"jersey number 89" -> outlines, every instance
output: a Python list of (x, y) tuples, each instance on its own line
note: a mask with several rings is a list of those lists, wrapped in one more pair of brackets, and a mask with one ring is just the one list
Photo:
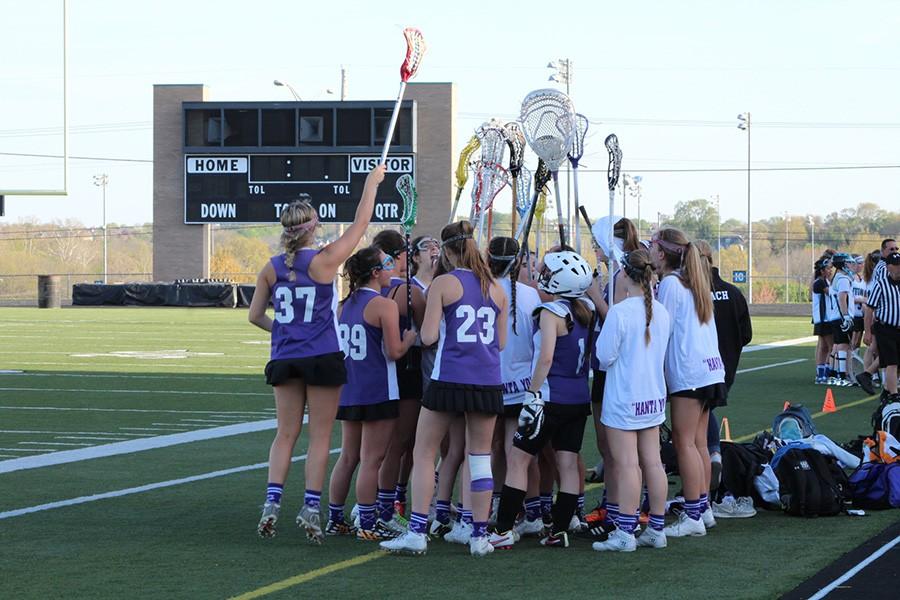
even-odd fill
[[(488, 345), (493, 342), (495, 333), (495, 312), (489, 307), (484, 306), (477, 309), (469, 305), (459, 305), (456, 310), (455, 314), (458, 319), (464, 319), (457, 329), (456, 334), (458, 343), (474, 343), (480, 339), (482, 344)], [(477, 320), (480, 327), (474, 334), (470, 331)]]
[(345, 323), (341, 323), (338, 327), (339, 341), (341, 348), (346, 356), (355, 361), (365, 360), (367, 354), (367, 338), (363, 326), (357, 323), (351, 327)]

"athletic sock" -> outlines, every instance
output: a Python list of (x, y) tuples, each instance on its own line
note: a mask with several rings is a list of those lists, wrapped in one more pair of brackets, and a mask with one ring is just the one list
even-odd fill
[(585, 502), (585, 495), (584, 493), (580, 493), (577, 498), (577, 510), (579, 514), (583, 514)]
[(551, 512), (553, 503), (553, 499), (552, 490), (548, 492), (540, 492), (540, 496), (542, 515), (547, 515)]
[(463, 507), (462, 503), (458, 501), (455, 505), (456, 511), (456, 520), (458, 521), (462, 521)]
[(409, 521), (409, 531), (420, 534), (424, 534), (427, 532), (428, 522), (428, 518), (427, 514), (412, 512)]
[(389, 521), (393, 518), (394, 510), (395, 490), (378, 489), (377, 496), (377, 506), (379, 514), (379, 518), (384, 521)]
[(465, 524), (473, 525), (473, 512), (469, 509), (463, 508), (461, 515), (461, 521)]
[(473, 522), (473, 531), (470, 537), (477, 538), (486, 535), (487, 522)]
[(376, 506), (375, 502), (370, 504), (359, 504), (359, 510), (360, 528), (367, 531), (370, 531), (374, 529), (376, 522)]
[(317, 511), (320, 510), (321, 491), (307, 489), (305, 490), (304, 503), (306, 505)]
[(450, 522), (450, 502), (443, 500), (437, 500), (435, 504), (435, 520), (445, 525)]
[(708, 500), (708, 493), (704, 493), (700, 495), (699, 503), (700, 501), (700, 513), (705, 512), (706, 509), (710, 507)]
[(606, 506), (607, 512), (605, 522), (607, 523), (616, 524), (619, 514), (619, 504), (615, 503), (608, 502)]
[(618, 518), (616, 523), (617, 527), (625, 533), (629, 534), (633, 534), (635, 528), (637, 524), (637, 517), (633, 515), (620, 514)]
[[(531, 498), (526, 498), (524, 502), (526, 520), (530, 521), (534, 521), (542, 517), (541, 502), (539, 497), (533, 497)], [(502, 494), (501, 496), (501, 503), (502, 501)]]
[(701, 515), (700, 500), (698, 499), (694, 500), (690, 500), (686, 499), (684, 505), (684, 509), (690, 519), (695, 520), (699, 520)]
[(651, 528), (657, 531), (663, 531), (664, 527), (664, 515), (655, 515), (651, 514), (650, 517), (649, 524)]
[(846, 351), (838, 351), (837, 354), (838, 369), (839, 374), (842, 379), (846, 379), (846, 371), (847, 355)]
[(566, 531), (577, 506), (577, 494), (573, 494), (559, 491), (552, 509), (553, 524), (551, 530), (553, 534)]
[(329, 520), (335, 523), (343, 523), (345, 519), (344, 516), (344, 504), (339, 504), (329, 503)]
[(407, 500), (406, 494), (407, 492), (407, 484), (403, 484), (397, 483), (395, 490), (396, 501), (404, 504)]
[[(516, 517), (525, 498), (526, 494), (526, 490), (521, 490), (504, 485), (501, 491), (501, 498), (498, 510), (497, 519), (497, 530), (501, 532), (509, 531), (514, 525)], [(536, 507), (534, 506), (535, 498), (529, 499), (532, 504), (531, 510), (536, 512), (536, 518), (541, 518), (540, 505), (540, 501), (538, 498)], [(529, 507), (526, 502), (526, 515)]]
[(280, 504), (283, 492), (283, 484), (273, 483), (271, 482), (267, 484), (266, 501), (271, 503)]

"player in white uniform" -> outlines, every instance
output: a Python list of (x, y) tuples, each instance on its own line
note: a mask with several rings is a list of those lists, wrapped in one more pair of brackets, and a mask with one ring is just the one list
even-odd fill
[(830, 384), (845, 387), (852, 386), (855, 379), (852, 372), (852, 363), (848, 365), (848, 354), (850, 347), (850, 337), (853, 327), (853, 316), (851, 312), (852, 298), (852, 283), (855, 275), (850, 269), (851, 256), (844, 253), (836, 253), (832, 258), (832, 264), (836, 270), (829, 289), (829, 297), (831, 309), (831, 315), (832, 333), (834, 342), (833, 353), (836, 364), (837, 378)]

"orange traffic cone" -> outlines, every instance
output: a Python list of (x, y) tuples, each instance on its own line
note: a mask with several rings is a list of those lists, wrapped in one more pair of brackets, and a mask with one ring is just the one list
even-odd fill
[(720, 431), (724, 430), (723, 441), (732, 442), (732, 438), (731, 438), (729, 422), (727, 417), (723, 417), (721, 426)]
[(786, 411), (791, 405), (789, 401), (785, 401), (783, 407), (783, 411)]
[(832, 413), (837, 411), (832, 390), (829, 388), (827, 388), (823, 405), (822, 410), (823, 413)]

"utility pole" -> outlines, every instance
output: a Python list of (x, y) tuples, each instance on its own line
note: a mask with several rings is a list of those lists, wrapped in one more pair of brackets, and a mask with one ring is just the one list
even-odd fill
[(106, 206), (106, 190), (109, 178), (107, 174), (101, 174), (93, 176), (93, 184), (101, 188), (102, 192), (102, 216), (103, 238), (103, 278), (104, 284), (108, 284), (108, 240), (107, 229)]
[(751, 149), (750, 140), (751, 114), (748, 112), (737, 115), (738, 122), (737, 128), (747, 132), (747, 195), (748, 235), (747, 246), (748, 244), (747, 270), (748, 292), (748, 303), (752, 304), (753, 300), (752, 258), (752, 227), (751, 204)]

